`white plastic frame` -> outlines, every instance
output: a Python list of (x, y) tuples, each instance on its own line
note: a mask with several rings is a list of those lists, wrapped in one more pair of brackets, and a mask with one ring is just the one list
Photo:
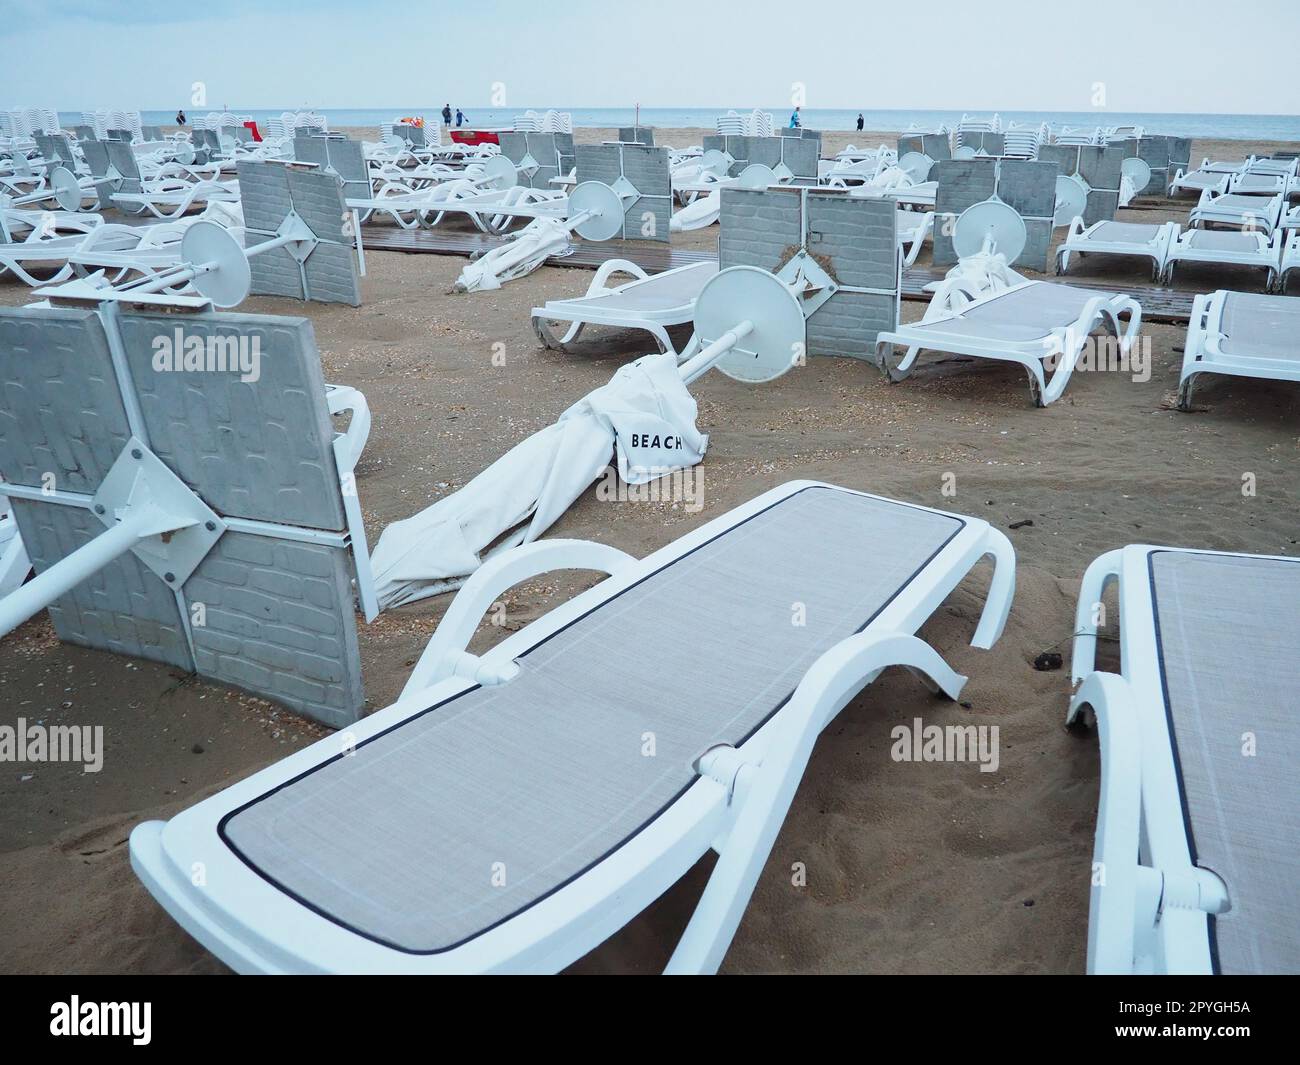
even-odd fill
[(1241, 236), (1254, 239), (1254, 248), (1237, 251), (1219, 249), (1197, 248), (1193, 246), (1199, 229), (1190, 229), (1178, 235), (1168, 248), (1162, 277), (1165, 282), (1172, 282), (1175, 267), (1180, 262), (1191, 262), (1258, 267), (1266, 271), (1265, 291), (1271, 291), (1276, 283), (1281, 265), (1284, 231), (1279, 229), (1273, 231), (1271, 238), (1258, 231), (1242, 231)]
[(1208, 373), (1293, 382), (1300, 382), (1300, 357), (1289, 364), (1275, 358), (1254, 358), (1226, 353), (1222, 349), (1222, 316), (1227, 297), (1232, 294), (1225, 289), (1208, 294), (1199, 294), (1195, 297), (1185, 342), (1178, 393), (1178, 410), (1190, 411), (1195, 379), (1199, 374)]
[[(293, 900), (247, 867), (217, 836), (218, 824), (227, 813), (354, 745), (472, 687), (474, 683), (508, 683), (520, 654), (642, 578), (761, 511), (809, 487), (836, 487), (798, 480), (771, 490), (638, 561), (601, 545), (547, 540), (503, 553), (476, 573), (458, 595), (432, 645), (417, 667), (420, 676), (443, 677), (355, 724), (346, 735), (327, 738), (179, 814), (170, 821), (142, 824), (131, 833), (131, 864), (154, 896), (187, 931), (234, 968), (247, 972), (366, 972), (421, 973), (558, 971), (606, 939), (672, 885), (711, 847), (722, 855), (670, 966), (670, 971), (712, 972), (721, 961), (799, 780), (814, 740), (830, 719), (887, 665), (900, 664), (928, 674), (936, 685), (955, 698), (963, 680), (913, 634), (982, 558), (992, 556), (996, 565), (973, 645), (987, 649), (1001, 636), (1014, 594), (1014, 550), (1005, 536), (982, 520), (960, 516), (965, 524), (864, 631), (832, 647), (807, 672), (794, 697), (739, 748), (714, 748), (701, 761), (699, 778), (664, 812), (616, 851), (554, 893), (455, 949), (435, 954), (405, 953), (353, 933)], [(556, 567), (615, 571), (611, 576), (503, 641), (480, 658), (463, 652), (477, 617), (514, 582)], [(196, 861), (204, 864), (207, 887), (195, 887), (190, 876)]]
[[(1091, 883), (1088, 955), (1088, 973), (1213, 973), (1207, 915), (1228, 909), (1228, 892), (1219, 877), (1192, 864), (1161, 681), (1149, 565), (1150, 554), (1181, 549), (1131, 544), (1098, 557), (1085, 571), (1077, 605), (1072, 668), (1074, 687), (1066, 724), (1096, 720), (1101, 743), (1102, 781)], [(1098, 604), (1111, 583), (1118, 583), (1122, 675), (1095, 670)], [(1200, 551), (1188, 553), (1228, 555), (1233, 553)]]
[(1172, 242), (1178, 238), (1179, 225), (1173, 221), (1159, 225), (1153, 239), (1147, 242), (1098, 240), (1093, 235), (1106, 221), (1099, 221), (1085, 227), (1082, 218), (1076, 216), (1070, 224), (1064, 240), (1056, 251), (1056, 275), (1068, 273), (1070, 254), (1103, 254), (1147, 258), (1152, 261), (1152, 279), (1157, 280), (1163, 275)]
[[(957, 286), (940, 286), (920, 323), (899, 325), (895, 330), (878, 334), (874, 360), (890, 382), (900, 381), (911, 373), (921, 350), (941, 351), (1016, 363), (1024, 367), (1029, 375), (1031, 395), (1036, 406), (1047, 406), (1061, 396), (1092, 332), (1101, 325), (1120, 339), (1121, 354), (1126, 356), (1141, 326), (1141, 307), (1132, 297), (1102, 292), (1090, 299), (1076, 319), (1050, 328), (1039, 339), (1014, 341), (990, 332), (984, 336), (973, 336), (968, 333), (945, 333), (935, 326), (962, 317), (965, 312), (1025, 287), (1052, 282), (1026, 281), (972, 300)], [(906, 353), (896, 366), (889, 366), (889, 355), (894, 346), (907, 346)], [(1045, 378), (1044, 361), (1052, 357), (1057, 361), (1050, 383)], [(1130, 314), (1129, 323), (1121, 335), (1120, 316)]]
[[(534, 331), (546, 347), (562, 351), (577, 338), (587, 324), (644, 330), (653, 336), (661, 352), (673, 352), (683, 359), (691, 348), (677, 354), (666, 329), (691, 322), (694, 316), (695, 300), (630, 311), (626, 309), (604, 309), (600, 299), (638, 288), (651, 292), (662, 279), (688, 271), (695, 271), (707, 277), (715, 276), (705, 268), (709, 263), (695, 263), (654, 275), (647, 274), (637, 263), (622, 259), (610, 259), (600, 265), (585, 294), (577, 298), (548, 301), (544, 306), (533, 308), (531, 314)], [(570, 327), (557, 339), (546, 325), (547, 320), (571, 322)], [(608, 285), (610, 277), (619, 273), (631, 276), (633, 280), (617, 286)]]

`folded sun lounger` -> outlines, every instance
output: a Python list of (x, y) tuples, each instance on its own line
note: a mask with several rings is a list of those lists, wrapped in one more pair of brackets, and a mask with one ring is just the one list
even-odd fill
[[(548, 539), (502, 553), (477, 570), (454, 599), (398, 702), (163, 822), (142, 823), (130, 836), (132, 867), (170, 914), (215, 954), (240, 971), (518, 972), (559, 970), (598, 945), (658, 897), (713, 846), (721, 855), (668, 968), (675, 972), (715, 971), (727, 950), (822, 728), (881, 670), (896, 663), (927, 675), (951, 698), (963, 683), (915, 633), (980, 559), (991, 554), (997, 565), (973, 644), (986, 648), (1000, 636), (1014, 590), (1014, 555), (1009, 541), (985, 522), (824, 485), (797, 481), (766, 493), (639, 561), (608, 546)], [(476, 657), (464, 649), (485, 612), (509, 586), (559, 567), (595, 570), (612, 576)]]
[(1221, 290), (1195, 296), (1185, 344), (1177, 404), (1181, 410), (1189, 410), (1196, 378), (1201, 372), (1294, 382), (1300, 381), (1300, 351), (1295, 338), (1300, 335), (1300, 298), (1262, 295)]
[(1164, 271), (1170, 246), (1177, 237), (1179, 230), (1177, 223), (1143, 224), (1102, 220), (1085, 227), (1081, 218), (1077, 217), (1071, 223), (1064, 240), (1056, 252), (1056, 274), (1065, 274), (1068, 270), (1071, 255), (1100, 254), (1146, 258), (1151, 259), (1153, 280), (1158, 279)]
[[(894, 331), (879, 333), (874, 360), (892, 382), (909, 375), (921, 350), (949, 352), (1018, 363), (1027, 369), (1033, 401), (1043, 407), (1060, 397), (1094, 329), (1101, 325), (1119, 337), (1119, 355), (1125, 358), (1141, 324), (1140, 304), (1125, 296), (1048, 282), (1026, 281), (968, 302), (957, 285), (938, 292), (920, 323), (900, 324)], [(907, 346), (907, 352), (895, 366), (889, 360), (894, 346)], [(1120, 336), (1120, 316), (1129, 314), (1128, 326)], [(1043, 372), (1048, 362), (1053, 370), (1050, 383)]]
[(1266, 271), (1265, 289), (1272, 289), (1278, 275), (1281, 255), (1283, 231), (1279, 229), (1274, 232), (1271, 239), (1258, 231), (1229, 231), (1189, 229), (1174, 240), (1167, 253), (1164, 277), (1165, 281), (1172, 281), (1175, 267), (1179, 262), (1190, 262), (1258, 267)]
[[(1294, 973), (1300, 970), (1300, 777), (1295, 753), (1300, 743), (1295, 697), (1300, 681), (1300, 559), (1132, 545), (1101, 556), (1087, 570), (1080, 590), (1072, 668), (1076, 685), (1067, 720), (1074, 725), (1095, 717), (1101, 749), (1101, 792), (1092, 868), (1087, 970), (1093, 973)], [(1109, 582), (1117, 581), (1122, 674), (1094, 671), (1098, 605)]]
[[(651, 333), (662, 352), (675, 350), (666, 329), (693, 321), (696, 299), (704, 286), (718, 271), (718, 262), (699, 262), (649, 276), (639, 265), (626, 260), (614, 259), (603, 262), (583, 297), (548, 301), (544, 306), (531, 310), (535, 333), (547, 347), (560, 350), (576, 339), (586, 325), (591, 324), (643, 330)], [(629, 274), (635, 279), (620, 286), (608, 287), (608, 280), (615, 273)], [(548, 322), (572, 322), (565, 334), (557, 338)], [(680, 353), (683, 358), (690, 352), (689, 348)]]

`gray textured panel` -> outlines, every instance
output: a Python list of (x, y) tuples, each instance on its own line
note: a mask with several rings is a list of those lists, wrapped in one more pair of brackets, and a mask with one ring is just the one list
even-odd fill
[(361, 302), (357, 261), (351, 248), (342, 244), (320, 243), (306, 260), (302, 268), (306, 278), (306, 297), (314, 301), (359, 306)]
[(85, 125), (77, 125), (72, 128), (77, 137), (80, 144), (84, 145), (85, 142), (98, 140), (93, 127)]
[(923, 137), (917, 135), (910, 135), (906, 136), (900, 136), (897, 141), (897, 153), (900, 157), (905, 154), (912, 152), (924, 153)]
[(0, 308), (0, 474), (11, 483), (44, 488), (46, 474), (53, 474), (55, 489), (93, 494), (131, 435), (113, 371), (107, 343), (98, 315), (90, 311), (64, 309)]
[[(724, 188), (721, 193), (720, 266), (748, 265), (776, 272), (802, 248), (830, 271), (841, 288), (808, 318), (806, 354), (870, 358), (878, 332), (896, 327), (898, 319), (898, 260), (895, 205), (889, 200), (862, 199), (835, 192), (802, 191), (794, 188), (745, 189)], [(857, 293), (854, 288), (884, 289), (884, 294)]]
[(876, 339), (879, 333), (896, 329), (898, 324), (898, 296), (840, 290), (809, 317), (807, 325), (807, 350), (809, 355), (830, 356), (844, 356), (867, 360), (873, 359)]
[(1047, 272), (1050, 261), (1049, 251), (1053, 227), (1051, 218), (1044, 219), (1024, 218), (1027, 237), (1025, 247), (1012, 265), (1024, 266), (1042, 273)]
[[(303, 300), (306, 292), (301, 266), (287, 248), (282, 247), (261, 253), (249, 260), (251, 276), (251, 293), (259, 295), (281, 296)], [(267, 234), (254, 234), (260, 239), (266, 239)]]
[(287, 172), (289, 194), (295, 211), (319, 239), (340, 244), (351, 244), (351, 239), (344, 235), (343, 227), (347, 211), (343, 198), (343, 190), (338, 178), (328, 174), (294, 169)]
[[(299, 318), (214, 313), (180, 317), (162, 314), (123, 314), (122, 335), (128, 363), (140, 400), (152, 449), (219, 514), (335, 530), (346, 527), (332, 448), (333, 428), (323, 400), (324, 382), (310, 321)], [(211, 351), (215, 343), (238, 345), (258, 353), (256, 381), (242, 381), (240, 372), (229, 370), (159, 371), (154, 364), (155, 338), (174, 339), (179, 328), (184, 341), (200, 337)]]
[[(368, 171), (360, 143), (346, 138), (319, 136), (299, 136), (294, 138), (294, 153), (296, 159), (317, 164), (324, 171), (333, 171), (344, 183), (344, 197), (357, 199), (368, 198), (371, 192)], [(291, 192), (295, 192), (291, 175)], [(300, 172), (290, 171), (292, 175)]]
[(798, 191), (785, 189), (749, 190), (725, 186), (721, 191), (719, 253), (721, 269), (739, 265), (750, 265), (774, 272), (789, 259), (801, 241), (801, 205)]
[[(134, 555), (127, 552), (50, 605), (49, 613), (59, 638), (70, 643), (158, 661), (191, 671), (193, 666), (175, 596), (159, 577), (140, 563)], [(10, 499), (25, 548), (38, 574), (79, 548), (104, 531), (104, 525), (85, 508)]]
[[(82, 152), (92, 175), (97, 178), (104, 177), (107, 173), (109, 165), (109, 159), (106, 144), (98, 140), (81, 142)], [(112, 190), (108, 185), (101, 184), (96, 186), (96, 194), (98, 198), (98, 204), (101, 210), (111, 209), (115, 206), (112, 200)]]
[(123, 177), (137, 181), (141, 178), (136, 155), (130, 144), (122, 141), (108, 141), (105, 145), (110, 163)]
[(1088, 193), (1087, 202), (1083, 218), (1086, 225), (1090, 225), (1098, 221), (1109, 221), (1114, 219), (1118, 208), (1119, 192), (1094, 189)]
[[(351, 249), (351, 238), (344, 236), (343, 225), (349, 216), (343, 196), (344, 187), (338, 175), (316, 170), (295, 169), (269, 162), (240, 162), (238, 166), (241, 200), (251, 244), (272, 238), (292, 209), (322, 242), (309, 254), (303, 267), (289, 248), (279, 248), (260, 253), (249, 260), (253, 294), (278, 295), (325, 302), (342, 302), (356, 307), (360, 302), (360, 279)], [(301, 138), (307, 150), (320, 153), (325, 138)], [(348, 144), (340, 138), (334, 144)]]
[(1118, 146), (1079, 146), (1078, 174), (1094, 189), (1119, 190), (1122, 163), (1127, 154), (1123, 148)]
[[(625, 239), (653, 239), (666, 242), (670, 239), (671, 193), (667, 149), (633, 144), (576, 145), (575, 152), (578, 182), (594, 180), (613, 185), (624, 175), (642, 194), (625, 208), (623, 235)], [(646, 218), (647, 214), (653, 217), (653, 224)]]
[(1055, 206), (1055, 183), (1061, 168), (1055, 162), (1007, 159), (1001, 162), (998, 174), (997, 194), (999, 198), (1028, 218), (1053, 216)]
[(349, 558), (342, 549), (292, 542), (243, 533), (226, 532), (185, 585), (184, 592), (188, 605), (203, 604), (204, 624), (192, 628), (199, 673), (269, 697), (337, 728), (358, 719), (364, 700), (355, 625), (351, 603)]
[(962, 133), (962, 146), (972, 148), (989, 156), (1001, 156), (1005, 149), (1005, 134), (990, 131), (974, 132), (969, 132)]
[(654, 147), (655, 142), (655, 130), (650, 127), (633, 126), (635, 127), (620, 127), (618, 131), (618, 141), (643, 144)]
[(1061, 174), (1070, 175), (1077, 173), (1079, 168), (1079, 145), (1042, 144), (1039, 148), (1037, 159), (1041, 161), (1055, 162), (1059, 165)]
[(835, 280), (842, 285), (893, 290), (897, 287), (898, 262), (896, 224), (897, 209), (892, 201), (887, 199), (872, 200), (838, 194), (810, 193), (807, 198), (806, 234), (808, 251), (819, 259), (828, 256)]
[(996, 161), (992, 159), (950, 160), (937, 161), (929, 176), (936, 181), (936, 218), (932, 236), (932, 263), (937, 266), (948, 266), (957, 262), (949, 227), (945, 225), (945, 215), (958, 216), (967, 208), (993, 196), (996, 190)]
[(945, 160), (937, 162), (929, 175), (936, 183), (936, 212), (959, 214), (968, 207), (994, 196), (996, 186), (996, 162), (991, 159)]
[(922, 136), (922, 149), (924, 153), (934, 160), (944, 160), (951, 159), (951, 144), (948, 134), (926, 134)]
[(293, 206), (289, 191), (287, 167), (267, 162), (241, 161), (236, 164), (241, 206), (246, 228), (261, 233), (274, 233)]
[(747, 150), (749, 163), (758, 163), (774, 168), (783, 163), (797, 177), (816, 178), (819, 154), (816, 142), (792, 137), (748, 138)]

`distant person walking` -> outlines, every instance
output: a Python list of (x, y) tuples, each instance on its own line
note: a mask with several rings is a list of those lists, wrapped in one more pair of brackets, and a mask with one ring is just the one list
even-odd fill
[(456, 127), (459, 128), (465, 123), (466, 119), (461, 109), (457, 107), (456, 114)]
[(796, 106), (790, 118), (789, 128), (793, 129), (797, 129), (801, 127), (800, 114), (800, 110), (799, 106)]
[(441, 112), (444, 125), (450, 127), (452, 123), (452, 112), (449, 104), (445, 104)]
[(863, 131), (864, 127), (864, 117), (861, 112), (857, 117), (856, 128), (859, 132)]
[(186, 117), (183, 110), (178, 110), (176, 117), (176, 124), (181, 127), (186, 126)]

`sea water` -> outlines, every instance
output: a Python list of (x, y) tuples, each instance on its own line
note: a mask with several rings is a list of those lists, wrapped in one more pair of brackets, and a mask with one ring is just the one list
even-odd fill
[[(1099, 109), (1083, 112), (1000, 111), (1004, 128), (1009, 122), (1093, 127), (1097, 126), (1140, 125), (1155, 134), (1190, 137), (1263, 141), (1300, 141), (1300, 117), (1292, 115), (1267, 115), (1121, 112)], [(430, 123), (439, 120), (442, 103), (433, 104), (363, 108), (313, 107), (325, 115), (331, 127), (378, 127), (399, 117), (422, 116)], [(911, 127), (932, 128), (943, 122), (953, 127), (963, 116), (960, 111), (862, 109), (866, 131), (902, 131)], [(744, 114), (755, 108), (738, 105), (700, 108), (639, 108), (639, 124), (667, 128), (713, 128), (716, 117), (732, 109)], [(638, 113), (634, 108), (583, 108), (553, 103), (551, 109), (571, 113), (574, 127), (603, 128), (633, 125)], [(528, 110), (547, 111), (545, 104), (504, 108), (476, 108), (460, 104), (469, 127), (511, 127), (516, 115)], [(809, 109), (801, 110), (802, 124), (809, 129), (855, 130), (858, 109)], [(307, 109), (309, 105), (268, 109), (231, 106), (231, 111), (251, 116), (261, 124), (287, 110)], [(173, 125), (175, 111), (142, 111), (144, 124)], [(790, 106), (762, 106), (781, 127), (789, 124)], [(68, 112), (59, 116), (66, 127), (79, 123), (81, 114)], [(205, 114), (218, 108), (194, 109), (189, 115)], [(973, 117), (991, 117), (992, 111), (972, 112)]]

